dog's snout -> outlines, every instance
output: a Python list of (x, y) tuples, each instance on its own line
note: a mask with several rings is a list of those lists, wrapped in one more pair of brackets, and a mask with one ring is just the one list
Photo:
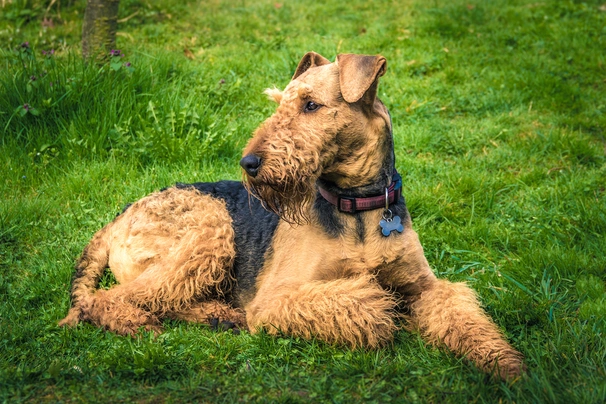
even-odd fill
[(254, 177), (257, 175), (259, 168), (261, 164), (261, 158), (253, 154), (248, 154), (241, 159), (240, 164), (243, 169), (252, 177)]

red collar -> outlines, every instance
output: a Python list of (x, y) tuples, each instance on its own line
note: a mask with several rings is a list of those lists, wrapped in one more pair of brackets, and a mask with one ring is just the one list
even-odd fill
[[(338, 208), (339, 211), (347, 213), (354, 213), (360, 211), (372, 210), (381, 208), (385, 209), (385, 194), (367, 197), (352, 197), (334, 194), (319, 186), (318, 189), (323, 198)], [(388, 204), (391, 205), (398, 202), (402, 193), (402, 185), (400, 176), (396, 173), (392, 182), (388, 188)]]

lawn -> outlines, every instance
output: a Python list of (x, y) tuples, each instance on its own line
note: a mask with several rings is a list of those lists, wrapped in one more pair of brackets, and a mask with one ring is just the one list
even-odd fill
[[(118, 46), (122, 53), (103, 67), (82, 63), (79, 47), (84, 1), (5, 0), (0, 5), (0, 401), (7, 402), (455, 402), (549, 402), (604, 403), (606, 391), (606, 4), (600, 1), (477, 1), (443, 0), (282, 2), (271, 1), (121, 0)], [(438, 276), (468, 283), (480, 296), (484, 306), (514, 346), (525, 355), (529, 373), (511, 383), (495, 381), (452, 353), (425, 345), (418, 335), (401, 330), (391, 345), (376, 351), (355, 350), (292, 338), (213, 331), (208, 326), (168, 320), (161, 336), (120, 337), (84, 323), (73, 330), (55, 325), (67, 313), (73, 265), (89, 238), (128, 203), (172, 183), (241, 178), (238, 160), (250, 134), (276, 108), (262, 93), (269, 86), (285, 87), (303, 54), (311, 49), (333, 60), (337, 53), (384, 54), (389, 64), (378, 93), (392, 114), (398, 168), (404, 179), (404, 193), (428, 260)]]

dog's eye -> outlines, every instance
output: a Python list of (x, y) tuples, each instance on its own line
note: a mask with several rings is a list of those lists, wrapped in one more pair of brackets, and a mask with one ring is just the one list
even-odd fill
[(321, 105), (316, 103), (312, 101), (310, 101), (306, 103), (305, 107), (305, 111), (308, 112), (314, 111), (318, 109)]

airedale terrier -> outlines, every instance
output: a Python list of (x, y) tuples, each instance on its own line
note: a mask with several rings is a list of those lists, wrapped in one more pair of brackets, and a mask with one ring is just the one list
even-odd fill
[[(403, 199), (401, 178), (396, 171), (390, 113), (377, 97), (378, 80), (386, 71), (385, 57), (347, 54), (339, 54), (334, 63), (311, 51), (302, 58), (287, 89), (266, 91), (279, 105), (276, 112), (257, 129), (239, 161), (246, 175), (244, 183), (229, 181), (210, 183), (180, 184), (146, 197), (126, 208), (114, 221), (95, 234), (78, 261), (72, 289), (72, 307), (61, 325), (74, 325), (84, 320), (121, 334), (134, 334), (140, 327), (160, 332), (162, 318), (166, 317), (202, 322), (219, 320), (255, 332), (262, 329), (271, 334), (282, 333), (356, 347), (380, 347), (392, 339), (399, 319), (404, 317), (409, 328), (418, 330), (428, 343), (443, 345), (475, 362), (482, 369), (508, 379), (519, 375), (524, 369), (521, 354), (511, 347), (481, 308), (475, 293), (467, 285), (436, 278), (429, 266)], [(100, 278), (108, 265), (119, 284), (107, 290), (96, 289)]]

